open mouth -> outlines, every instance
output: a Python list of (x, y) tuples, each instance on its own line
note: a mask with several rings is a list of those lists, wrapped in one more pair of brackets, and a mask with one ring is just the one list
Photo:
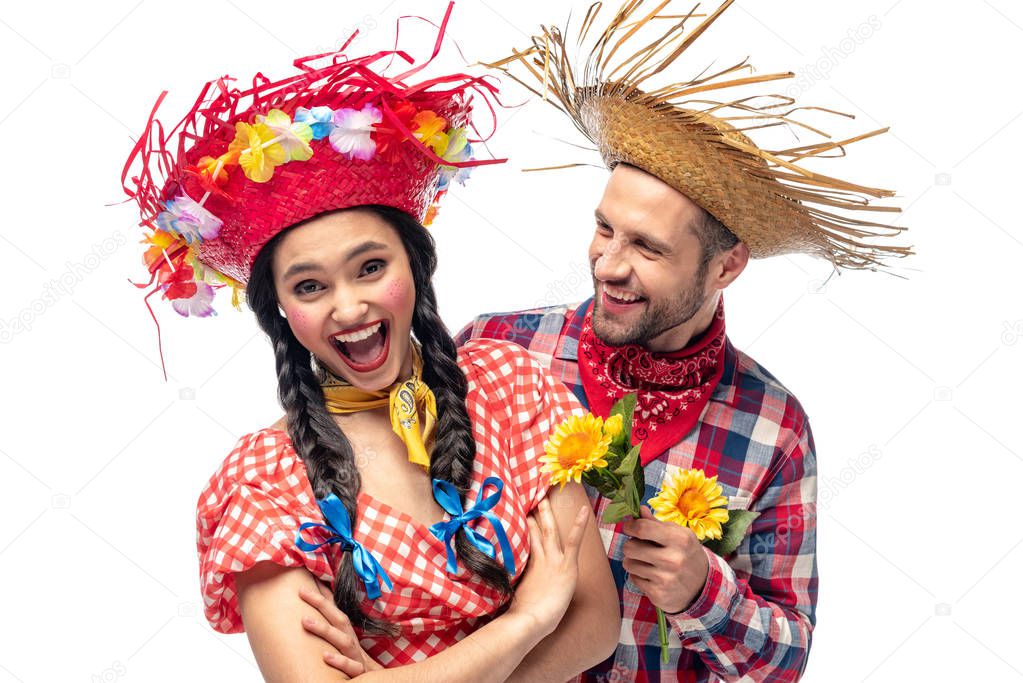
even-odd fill
[(380, 320), (357, 329), (336, 335), (331, 338), (335, 348), (344, 362), (355, 371), (362, 372), (368, 372), (378, 368), (387, 360), (389, 349), (389, 328), (386, 321)]
[(603, 304), (614, 312), (621, 312), (630, 308), (635, 305), (644, 303), (647, 299), (634, 294), (623, 292), (615, 290), (613, 294), (606, 286), (602, 290)]

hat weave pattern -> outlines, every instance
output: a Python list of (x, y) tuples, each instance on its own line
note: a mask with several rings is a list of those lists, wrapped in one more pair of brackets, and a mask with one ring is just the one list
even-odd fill
[[(674, 64), (734, 1), (727, 0), (709, 15), (662, 13), (671, 0), (662, 0), (644, 13), (644, 0), (631, 0), (623, 4), (598, 35), (594, 31), (603, 3), (592, 4), (574, 35), (557, 27), (542, 27), (528, 48), (486, 65), (509, 76), (568, 115), (574, 124), (595, 146), (609, 170), (624, 162), (650, 173), (700, 205), (742, 240), (755, 258), (802, 252), (827, 259), (837, 268), (876, 270), (888, 266), (887, 259), (912, 255), (911, 248), (875, 240), (897, 236), (906, 228), (859, 218), (853, 212), (899, 212), (897, 207), (871, 204), (871, 200), (893, 196), (893, 192), (849, 182), (812, 171), (803, 164), (805, 159), (844, 156), (847, 145), (887, 132), (887, 127), (839, 141), (791, 116), (799, 110), (814, 110), (846, 117), (838, 111), (809, 106), (796, 106), (793, 98), (771, 94), (716, 100), (706, 94), (794, 77), (790, 72), (760, 75), (738, 75), (753, 68), (745, 61), (709, 75), (701, 73), (692, 79), (653, 88), (646, 84)], [(759, 147), (745, 133), (774, 126), (788, 126), (823, 137), (821, 142), (773, 151)], [(653, 27), (656, 20), (671, 26), (652, 42), (639, 42), (640, 29)], [(597, 36), (579, 67), (574, 57), (592, 34)], [(643, 46), (630, 53), (625, 47), (639, 43)], [(699, 17), (703, 18), (691, 31), (689, 26)]]

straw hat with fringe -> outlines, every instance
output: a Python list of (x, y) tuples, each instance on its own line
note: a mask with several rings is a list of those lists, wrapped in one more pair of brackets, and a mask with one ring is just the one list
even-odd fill
[[(589, 8), (573, 40), (568, 29), (542, 27), (529, 48), (489, 64), (564, 111), (598, 150), (609, 170), (624, 162), (651, 173), (708, 211), (747, 245), (753, 258), (804, 252), (827, 259), (837, 268), (874, 270), (889, 265), (882, 259), (912, 255), (910, 247), (875, 243), (876, 238), (891, 238), (906, 229), (852, 217), (849, 211), (898, 212), (898, 207), (869, 205), (871, 199), (893, 196), (893, 192), (861, 185), (816, 173), (800, 165), (804, 159), (844, 155), (846, 145), (887, 132), (887, 127), (839, 141), (790, 117), (797, 110), (813, 110), (853, 117), (820, 107), (796, 107), (793, 99), (779, 95), (757, 95), (722, 101), (705, 99), (705, 93), (794, 77), (792, 73), (734, 76), (741, 71), (753, 72), (746, 60), (722, 71), (644, 91), (643, 85), (672, 65), (733, 2), (727, 0), (709, 15), (696, 15), (694, 9), (683, 15), (661, 14), (671, 0), (648, 4), (641, 0), (629, 0), (618, 10), (594, 43), (581, 68), (574, 66), (569, 44), (581, 51), (603, 8), (599, 1)], [(790, 124), (824, 137), (823, 141), (782, 150), (760, 149), (744, 132)], [(671, 24), (657, 39), (630, 52), (626, 45), (636, 44), (642, 28), (664, 19)], [(703, 20), (689, 32), (685, 27), (699, 16)], [(770, 102), (759, 106), (756, 101), (766, 98)]]

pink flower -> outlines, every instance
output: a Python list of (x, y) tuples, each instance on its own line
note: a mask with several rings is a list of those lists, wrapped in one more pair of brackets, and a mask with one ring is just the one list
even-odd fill
[(334, 112), (333, 121), (334, 127), (329, 136), (330, 143), (335, 150), (346, 155), (350, 158), (356, 158), (364, 161), (373, 158), (376, 152), (376, 144), (371, 136), (375, 125), (382, 121), (382, 114), (379, 109), (371, 105), (367, 105), (360, 110), (350, 109), (341, 109)]

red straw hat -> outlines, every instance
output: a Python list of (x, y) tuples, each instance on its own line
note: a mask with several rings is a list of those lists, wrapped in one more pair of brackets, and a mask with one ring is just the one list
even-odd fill
[[(478, 92), (493, 114), (498, 89), (485, 79), (460, 73), (409, 83), (438, 54), (452, 7), (451, 2), (439, 28), (432, 56), (421, 65), (397, 48), (355, 58), (344, 54), (357, 32), (337, 51), (295, 59), (299, 73), (275, 82), (258, 72), (247, 91), (228, 85), (235, 79), (225, 76), (206, 84), (188, 114), (167, 134), (155, 114), (167, 92), (158, 97), (144, 131), (126, 161), (122, 175), (123, 190), (140, 204), (142, 226), (151, 230), (141, 242), (148, 245), (144, 258), (150, 276), (145, 303), (156, 323), (148, 298), (159, 291), (181, 315), (205, 317), (216, 313), (211, 305), (215, 290), (225, 286), (232, 288), (232, 303), (238, 308), (254, 260), (262, 246), (281, 230), (327, 211), (376, 203), (396, 207), (428, 225), (452, 178), (462, 182), (471, 167), (505, 161), (501, 159), (475, 160), (472, 144), (483, 142), (471, 121), (471, 91)], [(407, 67), (402, 73), (386, 75), (394, 63)]]

